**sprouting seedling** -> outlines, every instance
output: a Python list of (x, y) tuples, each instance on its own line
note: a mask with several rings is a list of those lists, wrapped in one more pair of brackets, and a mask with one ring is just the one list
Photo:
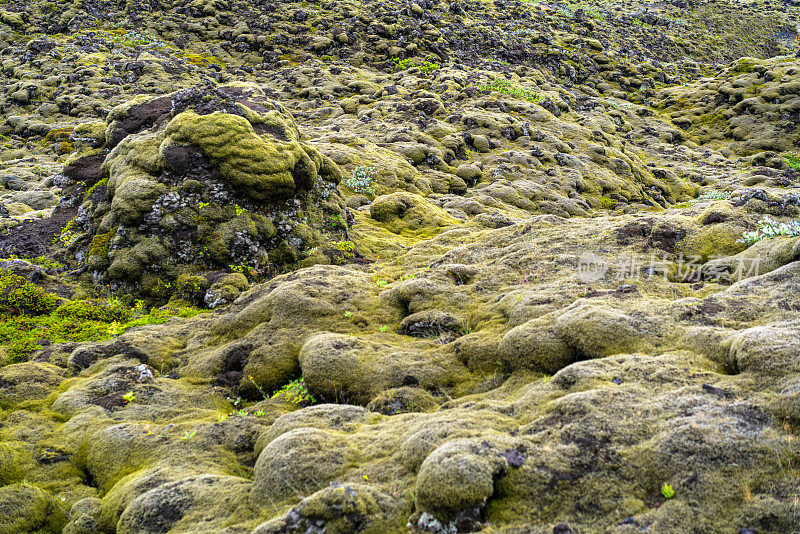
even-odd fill
[(263, 389), (255, 382), (253, 377), (252, 375), (248, 375), (248, 379), (253, 385), (262, 395), (265, 400), (270, 398), (269, 397)]
[(675, 494), (675, 493), (672, 486), (666, 483), (664, 483), (661, 489), (661, 492), (664, 497), (664, 498), (668, 500), (673, 498)]
[(194, 431), (188, 432), (190, 431), (186, 431), (182, 437), (181, 435), (181, 439), (191, 439), (196, 433), (196, 431), (192, 430)]
[(265, 411), (262, 409), (259, 410), (255, 412), (255, 414), (256, 417), (262, 417), (265, 415)]
[(386, 333), (388, 329), (389, 328), (385, 325), (380, 325), (379, 330), (382, 333)]
[(226, 414), (218, 414), (217, 418), (219, 422), (224, 422), (226, 419), (227, 421), (228, 415)]
[(123, 399), (125, 404), (131, 403), (135, 400), (135, 396), (132, 391), (123, 395)]
[(345, 311), (344, 313), (345, 317), (349, 318), (353, 315), (351, 311)]

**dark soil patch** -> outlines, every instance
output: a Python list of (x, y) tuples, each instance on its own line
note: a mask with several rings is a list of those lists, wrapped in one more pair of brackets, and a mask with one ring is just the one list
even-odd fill
[(8, 257), (12, 255), (25, 258), (37, 257), (49, 254), (52, 250), (54, 240), (68, 223), (77, 215), (77, 209), (73, 207), (61, 209), (57, 207), (50, 218), (26, 221), (9, 231), (6, 235), (0, 236), (0, 256)]

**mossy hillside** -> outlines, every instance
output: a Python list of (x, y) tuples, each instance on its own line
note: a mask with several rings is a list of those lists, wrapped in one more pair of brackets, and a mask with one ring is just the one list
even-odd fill
[[(776, 58), (765, 61), (744, 58), (729, 65), (715, 77), (696, 82), (690, 86), (665, 89), (659, 94), (656, 106), (669, 114), (675, 124), (688, 132), (691, 139), (698, 143), (716, 147), (725, 146), (730, 150), (744, 156), (768, 152), (780, 153), (791, 150), (798, 140), (791, 128), (787, 129), (786, 119), (797, 113), (798, 102), (794, 90), (798, 82), (796, 65), (784, 58)], [(776, 159), (770, 164), (780, 166), (780, 161)], [(757, 125), (753, 118), (757, 116), (759, 120)]]
[[(596, 350), (596, 359), (567, 366), (549, 380), (518, 380), (513, 387), (497, 397), (473, 395), (461, 401), (455, 399), (449, 410), (360, 418), (352, 422), (345, 422), (339, 411), (354, 408), (345, 406), (331, 407), (328, 417), (324, 408), (305, 417), (303, 410), (275, 425), (269, 441), (300, 429), (315, 426), (325, 433), (342, 434), (341, 440), (360, 453), (333, 475), (313, 477), (314, 482), (304, 483), (310, 491), (330, 492), (329, 487), (318, 486), (319, 481), (332, 477), (333, 482), (347, 485), (366, 484), (374, 488), (368, 495), (396, 492), (393, 506), (379, 499), (375, 501), (390, 524), (399, 524), (411, 514), (413, 506), (419, 514), (428, 513), (446, 523), (461, 513), (459, 500), (466, 492), (454, 494), (444, 481), (451, 480), (455, 467), (445, 460), (449, 455), (434, 453), (440, 446), (462, 455), (474, 449), (461, 450), (460, 439), (473, 438), (470, 442), (481, 459), (469, 465), (482, 466), (486, 463), (490, 479), (499, 478), (494, 486), (480, 485), (481, 477), (469, 477), (474, 484), (467, 495), (473, 495), (466, 507), (479, 506), (486, 499), (486, 517), (498, 523), (527, 521), (530, 517), (528, 503), (536, 503), (541, 521), (552, 521), (556, 518), (569, 517), (571, 523), (581, 524), (582, 516), (571, 511), (577, 506), (595, 510), (592, 521), (599, 517), (610, 523), (619, 522), (615, 512), (620, 506), (639, 521), (676, 521), (679, 526), (684, 519), (658, 511), (651, 503), (659, 501), (659, 489), (666, 479), (677, 489), (676, 498), (683, 510), (690, 510), (695, 520), (711, 524), (722, 509), (699, 508), (688, 495), (716, 495), (716, 502), (731, 502), (732, 509), (739, 509), (733, 495), (738, 495), (739, 488), (732, 488), (730, 492), (709, 493), (711, 485), (719, 486), (718, 477), (730, 476), (724, 471), (714, 471), (715, 475), (703, 479), (702, 486), (689, 493), (686, 489), (690, 483), (680, 478), (680, 466), (684, 464), (685, 442), (668, 437), (676, 430), (691, 429), (692, 422), (684, 422), (669, 415), (671, 410), (685, 410), (685, 395), (675, 393), (688, 387), (703, 399), (703, 407), (695, 412), (693, 422), (703, 428), (733, 418), (742, 426), (738, 431), (719, 434), (712, 431), (693, 434), (693, 441), (701, 444), (685, 453), (699, 455), (693, 469), (708, 470), (707, 465), (715, 465), (707, 451), (740, 451), (729, 459), (749, 458), (765, 473), (772, 473), (778, 466), (770, 460), (771, 449), (759, 449), (767, 438), (768, 418), (763, 415), (743, 415), (726, 407), (725, 401), (702, 385), (709, 384), (721, 390), (729, 388), (742, 392), (739, 379), (718, 374), (712, 362), (691, 353), (680, 355), (662, 355), (652, 348), (660, 335), (651, 323), (669, 321), (671, 325), (662, 327), (673, 331), (680, 321), (687, 321), (687, 313), (691, 308), (682, 302), (663, 304), (666, 310), (651, 310), (653, 302), (609, 296), (599, 300), (595, 297), (562, 312), (564, 319), (554, 321), (558, 333), (566, 336), (577, 348), (588, 332), (596, 332), (596, 341), (579, 349), (589, 354), (589, 349)], [(576, 235), (597, 233), (597, 221), (577, 219), (575, 223), (563, 222), (546, 224), (521, 223), (510, 228), (474, 231), (485, 244), (502, 243), (505, 253), (493, 253), (489, 246), (484, 254), (484, 266), (476, 264), (470, 276), (465, 269), (458, 271), (451, 262), (465, 259), (466, 249), (453, 253), (442, 252), (441, 243), (446, 242), (446, 233), (433, 238), (441, 244), (430, 243), (420, 247), (416, 254), (430, 253), (425, 261), (421, 255), (415, 261), (435, 266), (413, 278), (380, 287), (365, 273), (347, 269), (320, 266), (276, 279), (272, 288), (258, 289), (216, 319), (218, 323), (214, 330), (231, 334), (231, 329), (250, 329), (253, 337), (242, 339), (241, 348), (284, 323), (285, 335), (291, 332), (297, 336), (297, 317), (302, 316), (310, 331), (343, 329), (357, 332), (364, 319), (355, 319), (362, 311), (369, 309), (374, 298), (397, 309), (395, 321), (402, 315), (435, 307), (456, 313), (463, 300), (471, 293), (473, 301), (484, 286), (482, 269), (494, 269), (494, 276), (510, 281), (515, 279), (506, 270), (513, 260), (525, 264), (519, 253), (531, 254), (532, 246), (562, 247), (551, 237), (559, 232), (569, 232)], [(112, 412), (129, 420), (139, 416), (133, 414), (148, 414), (145, 421), (158, 421), (157, 425), (150, 425), (148, 437), (148, 422), (125, 426), (123, 433), (116, 428), (119, 424), (111, 420), (89, 425), (94, 431), (83, 438), (92, 442), (108, 442), (117, 444), (115, 450), (87, 457), (87, 467), (104, 481), (104, 487), (110, 487), (106, 504), (108, 524), (114, 525), (125, 512), (131, 517), (139, 517), (136, 496), (195, 475), (198, 471), (185, 467), (175, 468), (177, 457), (166, 451), (174, 449), (176, 455), (187, 456), (193, 465), (200, 465), (205, 472), (231, 476), (236, 463), (226, 463), (233, 457), (224, 454), (198, 462), (193, 452), (181, 447), (201, 447), (206, 457), (213, 448), (201, 429), (191, 439), (181, 440), (182, 431), (192, 429), (192, 417), (180, 423), (173, 429), (163, 430), (167, 423), (184, 410), (189, 410), (203, 422), (201, 427), (211, 431), (219, 425), (223, 427), (240, 418), (232, 416), (220, 424), (208, 408), (214, 404), (200, 404), (183, 394), (191, 407), (176, 406), (169, 398), (176, 398), (177, 392), (166, 390), (161, 398), (148, 392), (148, 384), (136, 384), (135, 374), (131, 374), (130, 382), (118, 384), (115, 391), (120, 396), (129, 391), (133, 392), (135, 401), (112, 408)], [(313, 480), (306, 475), (313, 466), (334, 467), (335, 462), (319, 462), (317, 457), (292, 454), (294, 447), (281, 447), (279, 441), (262, 450), (292, 458), (291, 462), (283, 463), (287, 480)], [(623, 476), (604, 471), (600, 474), (585, 474), (585, 454), (578, 444), (592, 436), (599, 436), (596, 465), (614, 467), (613, 456), (622, 449), (630, 460)], [(643, 325), (625, 346), (613, 345), (621, 340), (609, 335), (622, 316), (633, 328)], [(760, 301), (765, 308), (753, 311), (763, 320), (769, 321), (786, 314), (769, 293)], [(276, 504), (308, 501), (304, 508), (322, 497), (314, 492), (301, 499), (294, 494), (281, 489), (274, 494), (267, 490), (261, 495), (273, 495)], [(254, 511), (245, 513), (248, 499), (244, 493), (236, 497), (229, 493), (229, 507), (244, 506), (235, 516), (251, 525), (259, 524)], [(588, 494), (575, 487), (574, 481), (555, 484), (560, 497), (557, 501), (550, 492), (542, 490), (551, 484), (553, 473), (565, 473), (579, 481), (579, 486), (598, 489)], [(77, 403), (69, 402), (75, 430), (88, 427), (81, 423), (81, 412), (88, 413), (100, 409), (87, 400)], [(202, 329), (186, 327), (181, 335), (191, 339), (192, 353), (197, 354), (198, 343), (209, 342)], [(735, 287), (727, 298), (752, 298), (762, 290), (755, 279), (751, 288)], [(534, 301), (519, 302), (513, 295), (501, 305), (507, 307), (506, 316), (513, 308), (531, 306), (527, 313), (536, 314)], [(119, 371), (110, 366), (101, 371), (102, 366), (88, 372), (97, 374), (94, 379), (100, 381), (119, 376)], [(501, 304), (487, 301), (486, 308), (473, 317), (492, 317)], [(773, 287), (774, 291), (787, 293), (794, 281), (783, 274), (783, 287)], [(756, 352), (741, 343), (737, 345), (737, 354), (748, 354), (757, 360)], [(571, 445), (565, 448), (557, 447), (536, 457), (529, 451), (544, 450), (564, 441)], [(731, 318), (742, 312), (734, 305), (714, 315), (730, 314)], [(610, 231), (623, 227), (635, 217), (628, 217), (611, 225)], [(542, 271), (542, 275), (556, 280), (561, 276), (557, 269)], [(357, 380), (342, 380), (342, 387), (352, 387), (365, 381), (359, 376)], [(630, 349), (652, 351), (655, 355), (624, 355)], [(726, 307), (726, 299), (719, 295), (709, 297), (708, 303), (717, 302)], [(256, 468), (255, 483), (271, 487)], [(269, 342), (273, 348), (286, 341), (285, 337), (272, 337)], [(761, 373), (762, 367), (745, 365), (744, 373)], [(91, 391), (87, 383), (76, 383), (69, 389)], [(429, 492), (412, 489), (417, 485), (438, 489)], [(162, 418), (155, 418), (156, 412), (149, 411), (161, 404)], [(172, 458), (170, 469), (160, 463), (161, 458)], [(587, 305), (595, 312), (575, 314), (573, 310), (586, 309)], [(660, 377), (655, 395), (652, 377), (656, 374)], [(154, 384), (160, 389), (170, 383), (168, 378)], [(68, 402), (66, 398), (52, 406), (59, 409)], [(461, 272), (458, 281), (445, 272)], [(512, 438), (509, 434), (520, 427), (524, 430)], [(477, 401), (483, 406), (477, 412), (471, 403)], [(614, 425), (625, 425), (626, 431), (615, 431)], [(137, 343), (130, 332), (124, 335), (132, 343)], [(125, 364), (123, 368), (132, 370), (136, 361)], [(606, 238), (601, 235), (592, 239), (601, 244)], [(265, 509), (274, 510), (272, 502), (265, 501)], [(429, 341), (414, 342), (417, 350)], [(340, 308), (329, 304), (337, 301), (346, 303)], [(506, 263), (502, 268), (494, 263), (502, 258)], [(434, 261), (444, 255), (449, 263)], [(523, 315), (523, 310), (516, 310), (517, 321)], [(387, 334), (376, 330), (375, 339)], [(101, 387), (93, 395), (106, 394)], [(412, 505), (411, 495), (406, 489), (413, 491), (415, 498)], [(387, 316), (379, 321), (392, 324)], [(68, 392), (61, 396), (79, 398)], [(351, 311), (353, 317), (347, 317), (343, 311)], [(614, 378), (622, 378), (622, 384), (616, 384)], [(622, 350), (620, 355), (604, 356)], [(182, 376), (189, 369), (178, 369)], [(146, 471), (136, 470), (142, 466), (149, 467)], [(331, 278), (331, 273), (338, 273), (338, 278)], [(203, 317), (195, 320), (206, 321), (211, 318)], [(786, 353), (776, 361), (790, 356)], [(367, 359), (368, 366), (376, 363)], [(161, 470), (160, 478), (154, 474)], [(574, 269), (574, 264), (564, 268)], [(697, 309), (704, 310), (702, 303)], [(197, 387), (186, 384), (182, 387)]]
[[(2, 483), (28, 481), (70, 513), (66, 532), (197, 530), (371, 532), (503, 530), (550, 531), (564, 520), (572, 531), (795, 531), (797, 298), (796, 244), (781, 239), (736, 243), (767, 214), (785, 223), (798, 217), (791, 170), (778, 145), (793, 135), (792, 57), (763, 59), (791, 51), (796, 9), (762, 2), (650, 6), (646, 12), (613, 1), (592, 5), (495, 4), (313, 5), (291, 2), (261, 13), (243, 0), (204, 1), (181, 7), (83, 4), (5, 3), (3, 10), (21, 13), (22, 25), (0, 26), (3, 60), (0, 193), (1, 227), (19, 229), (0, 238), (3, 255), (48, 255), (52, 235), (39, 230), (69, 221), (59, 266), (13, 271), (68, 303), (59, 319), (113, 325), (111, 298), (96, 301), (95, 283), (183, 308), (180, 298), (217, 309), (212, 313), (128, 330), (104, 340), (50, 344), (43, 337), (27, 360), (0, 368), (0, 457), (17, 462)], [(208, 120), (215, 113), (243, 118), (262, 141), (280, 148), (298, 142), (317, 169), (316, 188), (266, 202), (235, 188), (197, 143), (167, 140), (167, 125), (180, 116)], [(608, 270), (591, 283), (578, 275), (578, 259), (588, 251), (607, 262)], [(373, 194), (351, 190), (347, 181), (362, 166), (374, 168)], [(762, 256), (764, 271), (728, 281), (718, 274)], [(39, 510), (15, 502), (15, 513), (32, 518), (16, 530), (61, 530), (41, 524)], [(305, 449), (297, 436), (321, 435), (341, 457)], [(301, 383), (310, 398), (293, 405), (283, 392)], [(698, 256), (696, 278), (685, 273), (688, 255)], [(682, 99), (662, 109), (660, 96), (672, 91)], [(60, 177), (68, 143), (78, 150)], [(776, 145), (750, 152), (747, 143)], [(494, 80), (502, 92), (479, 89)]]

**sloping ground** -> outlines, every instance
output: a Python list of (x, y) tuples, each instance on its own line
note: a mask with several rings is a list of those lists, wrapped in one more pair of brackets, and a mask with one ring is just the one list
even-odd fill
[(800, 225), (791, 226), (800, 211), (800, 64), (796, 55), (798, 7), (790, 2), (677, 2), (664, 4), (503, 2), (85, 2), (3, 2), (0, 7), (3, 85), (0, 270), (0, 533), (37, 532), (93, 533), (611, 532), (800, 532), (800, 451), (795, 435), (800, 419)]

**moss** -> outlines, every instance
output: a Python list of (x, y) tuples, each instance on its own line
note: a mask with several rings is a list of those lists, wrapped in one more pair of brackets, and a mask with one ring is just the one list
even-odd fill
[(42, 144), (49, 145), (66, 142), (70, 137), (74, 129), (73, 127), (63, 127), (61, 128), (55, 128), (51, 129), (43, 139)]
[(72, 132), (72, 137), (78, 142), (92, 146), (100, 146), (106, 142), (106, 122), (95, 121), (93, 122), (86, 122), (75, 126)]
[[(116, 250), (107, 272), (111, 278), (122, 279), (129, 279), (134, 280), (139, 278), (148, 266), (153, 265), (161, 265), (168, 259), (169, 255), (161, 242), (156, 237), (143, 239), (132, 247), (127, 249)], [(152, 283), (150, 289), (155, 289)]]
[(0, 368), (0, 380), (5, 385), (0, 391), (0, 407), (35, 410), (40, 408), (39, 403), (49, 396), (53, 388), (57, 387), (64, 379), (63, 370), (49, 363), (35, 362), (26, 362), (10, 365)]
[[(323, 521), (325, 531), (331, 534), (341, 534), (358, 531), (367, 534), (377, 534), (391, 532), (402, 532), (406, 530), (406, 518), (411, 512), (410, 501), (396, 494), (386, 493), (367, 483), (351, 483), (346, 485), (334, 484), (303, 499), (291, 512), (301, 532)], [(267, 523), (255, 530), (254, 534), (274, 532), (285, 519)]]
[(348, 468), (358, 455), (344, 437), (329, 431), (307, 428), (302, 428), (285, 433), (268, 444), (260, 454), (254, 469), (253, 487), (250, 498), (253, 503), (258, 504), (278, 503), (295, 496), (312, 492), (325, 486)]
[(456, 221), (440, 208), (431, 205), (423, 198), (413, 194), (400, 192), (389, 195), (381, 196), (375, 199), (370, 206), (370, 217), (379, 222), (388, 230), (396, 234), (408, 234), (412, 235), (436, 230), (440, 227), (456, 223)]
[[(392, 345), (375, 339), (328, 333), (313, 336), (303, 345), (298, 357), (304, 380), (312, 394), (330, 402), (344, 400), (365, 406), (382, 391), (410, 384), (418, 384), (420, 388), (450, 387), (462, 382), (470, 382), (471, 378), (452, 353), (446, 352), (435, 354), (420, 352), (400, 344), (399, 339)], [(351, 316), (354, 321), (360, 322), (355, 316)]]
[(98, 256), (105, 257), (108, 255), (110, 242), (116, 234), (119, 226), (117, 225), (107, 232), (102, 234), (98, 234), (94, 236), (87, 250), (87, 254), (90, 256)]
[(221, 174), (230, 184), (243, 193), (254, 198), (284, 198), (293, 194), (296, 186), (292, 172), (299, 164), (306, 174), (304, 181), (313, 181), (317, 168), (298, 142), (280, 143), (268, 141), (257, 135), (249, 121), (241, 116), (217, 112), (210, 115), (198, 115), (192, 111), (178, 114), (166, 128), (167, 144), (162, 145), (162, 150), (172, 143), (193, 145), (200, 149), (209, 160), (220, 169)]
[(256, 509), (247, 503), (247, 495), (251, 486), (250, 480), (238, 477), (205, 474), (186, 477), (178, 481), (165, 483), (147, 491), (135, 499), (122, 513), (116, 526), (116, 531), (120, 534), (130, 534), (142, 532), (143, 525), (148, 525), (150, 532), (188, 529), (193, 530), (201, 522), (205, 529), (217, 531), (231, 530), (237, 527), (249, 527), (251, 519), (256, 513)]
[(183, 299), (196, 305), (202, 304), (204, 295), (210, 286), (209, 282), (205, 277), (189, 273), (184, 273), (177, 278), (176, 283), (176, 288), (175, 295), (179, 298)]
[(580, 358), (598, 358), (620, 353), (631, 352), (646, 347), (649, 336), (656, 336), (656, 325), (644, 318), (600, 305), (579, 300), (558, 316), (554, 322), (554, 330), (575, 352)]
[(505, 366), (512, 371), (527, 369), (552, 374), (572, 363), (576, 358), (575, 350), (559, 335), (555, 332), (549, 320), (543, 319), (535, 319), (512, 329), (505, 334), (501, 340), (498, 347), (499, 354)]
[(21, 469), (23, 462), (24, 450), (21, 444), (0, 442), (0, 487), (12, 484), (22, 478), (23, 474)]
[(209, 54), (189, 52), (184, 54), (185, 59), (190, 63), (197, 66), (218, 65), (224, 68), (227, 65), (224, 61), (213, 55)]
[(430, 513), (439, 520), (447, 521), (459, 512), (481, 507), (493, 495), (495, 478), (505, 470), (505, 460), (500, 456), (492, 453), (489, 443), (472, 440), (456, 440), (441, 446), (431, 453), (422, 464), (419, 470), (415, 487), (415, 504), (419, 511)]
[(67, 521), (67, 515), (65, 510), (61, 508), (54, 498), (37, 487), (29, 484), (13, 484), (0, 488), (0, 516), (3, 520), (0, 524), (0, 534), (16, 534), (22, 532), (59, 533)]
[(23, 17), (23, 13), (17, 13), (11, 12), (4, 10), (0, 10), (0, 20), (9, 25), (18, 28), (24, 26), (25, 22)]
[(729, 223), (722, 223), (713, 225), (703, 226), (690, 233), (678, 243), (676, 249), (687, 258), (700, 258), (702, 262), (706, 262), (709, 258), (735, 254), (744, 250), (747, 246), (739, 241), (742, 234), (742, 229), (736, 227)]
[[(275, 234), (274, 226), (263, 216), (252, 216), (245, 214), (236, 217), (217, 226), (213, 231), (206, 248), (210, 260), (221, 266), (240, 263), (241, 259), (236, 256), (234, 248), (243, 238), (249, 238), (254, 241), (271, 237)], [(260, 234), (258, 230), (263, 230), (265, 234)], [(262, 224), (258, 226), (257, 222)]]

